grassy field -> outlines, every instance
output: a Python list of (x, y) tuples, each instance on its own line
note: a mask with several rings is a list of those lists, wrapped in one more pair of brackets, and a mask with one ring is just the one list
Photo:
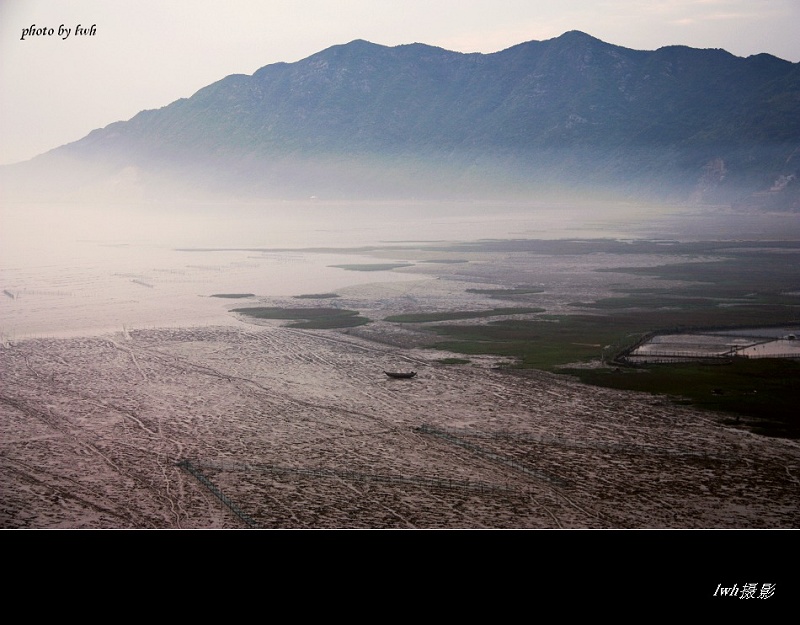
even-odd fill
[(250, 293), (232, 293), (226, 294), (214, 294), (210, 297), (222, 298), (235, 299), (254, 297), (254, 294)]
[(330, 267), (339, 268), (351, 271), (364, 271), (368, 272), (377, 271), (386, 271), (398, 268), (409, 267), (414, 265), (410, 263), (367, 263), (363, 264), (348, 264), (330, 265)]
[(569, 363), (599, 359), (605, 351), (610, 352), (631, 338), (631, 334), (636, 339), (647, 331), (647, 326), (643, 324), (634, 325), (625, 320), (586, 315), (542, 315), (535, 319), (494, 321), (485, 324), (455, 325), (440, 325), (430, 329), (441, 338), (432, 342), (432, 347), (469, 355), (494, 354), (516, 359), (522, 368), (534, 368), (553, 371), (558, 367)]

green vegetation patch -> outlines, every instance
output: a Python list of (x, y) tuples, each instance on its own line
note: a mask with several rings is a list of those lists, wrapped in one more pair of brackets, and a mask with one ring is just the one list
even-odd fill
[(234, 309), (230, 311), (256, 318), (265, 319), (298, 320), (287, 327), (310, 329), (328, 329), (354, 327), (369, 323), (369, 318), (361, 317), (358, 311), (333, 308), (293, 308), (271, 307), (251, 307)]
[(339, 268), (351, 271), (386, 271), (398, 268), (409, 267), (414, 265), (410, 263), (374, 263), (368, 264), (350, 264), (330, 265), (330, 267)]
[(468, 359), (450, 357), (448, 358), (442, 358), (435, 361), (438, 363), (444, 365), (456, 365), (469, 364), (471, 361)]
[(705, 309), (733, 303), (752, 304), (747, 300), (721, 300), (703, 297), (684, 297), (667, 294), (638, 294), (634, 297), (615, 297), (603, 298), (591, 303), (575, 302), (568, 305), (575, 307), (598, 309), (613, 310), (632, 308), (639, 308), (660, 309), (665, 308), (688, 309)]
[(388, 316), (384, 320), (397, 323), (422, 323), (477, 318), (483, 318), (496, 316), (524, 314), (545, 312), (544, 308), (499, 308), (482, 311), (462, 311), (427, 313), (414, 313)]
[(800, 399), (800, 361), (785, 359), (734, 359), (728, 364), (677, 363), (666, 365), (651, 365), (632, 369), (622, 368), (577, 369), (563, 370), (590, 384), (619, 389), (641, 391), (668, 395), (680, 402), (684, 398), (693, 406), (735, 415), (725, 423), (743, 425), (759, 434), (800, 439), (800, 413), (797, 409)]
[(470, 355), (500, 355), (518, 360), (520, 367), (550, 370), (567, 363), (600, 359), (608, 345), (618, 345), (626, 341), (635, 342), (648, 327), (643, 324), (639, 326), (602, 316), (545, 316), (529, 320), (501, 320), (479, 325), (441, 325), (430, 328), (437, 334), (447, 340), (434, 342), (430, 347)]
[[(729, 324), (753, 325), (777, 318), (761, 311), (728, 309), (729, 315), (721, 315), (701, 310), (624, 312), (613, 316), (589, 315), (542, 316), (534, 320), (501, 320), (482, 325), (443, 325), (430, 328), (444, 340), (432, 342), (431, 347), (462, 354), (492, 354), (516, 359), (520, 368), (532, 368), (572, 374), (589, 384), (680, 397), (682, 402), (698, 407), (732, 414), (728, 422), (745, 426), (760, 434), (793, 438), (800, 438), (800, 420), (795, 416), (800, 399), (800, 364), (797, 360), (779, 359), (734, 359), (733, 364), (674, 363), (636, 367), (564, 368), (571, 363), (603, 359), (609, 361), (617, 354), (634, 345), (652, 329), (672, 326), (676, 332), (698, 325), (725, 322)], [(784, 309), (777, 307), (772, 312), (789, 320)]]
[(427, 260), (421, 261), (422, 263), (441, 264), (459, 264), (468, 263), (469, 261), (465, 259), (439, 259), (437, 260)]
[(678, 310), (625, 310), (613, 315), (541, 315), (534, 319), (518, 320), (498, 320), (483, 324), (430, 326), (433, 332), (446, 338), (446, 342), (434, 342), (431, 347), (464, 354), (493, 354), (518, 359), (520, 367), (552, 370), (570, 363), (596, 360), (602, 357), (609, 360), (647, 334), (656, 330), (674, 332), (709, 328), (742, 327), (763, 325), (767, 319), (772, 324), (796, 323), (797, 317), (793, 309), (780, 306), (742, 307)]
[[(606, 269), (597, 269), (598, 272), (610, 272), (652, 276), (660, 279), (685, 281), (690, 283), (677, 289), (686, 296), (725, 298), (737, 298), (746, 297), (775, 302), (796, 303), (796, 299), (782, 298), (783, 293), (800, 288), (800, 273), (797, 255), (791, 254), (781, 254), (765, 251), (749, 251), (727, 252), (731, 257), (705, 262), (693, 262), (654, 266)], [(663, 289), (662, 294), (676, 291)]]
[(233, 293), (229, 294), (212, 294), (210, 297), (235, 299), (244, 298), (254, 297), (254, 294), (250, 293)]
[(349, 328), (364, 325), (370, 322), (369, 318), (361, 317), (356, 311), (355, 314), (350, 316), (343, 315), (328, 317), (323, 317), (305, 321), (301, 321), (290, 324), (287, 326), (293, 328), (314, 329), (326, 329)]

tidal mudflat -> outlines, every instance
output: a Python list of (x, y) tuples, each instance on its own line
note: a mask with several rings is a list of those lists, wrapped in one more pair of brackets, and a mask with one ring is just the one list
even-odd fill
[[(509, 372), (477, 365), (442, 365), (436, 352), (400, 349), (346, 335), (262, 325), (133, 331), (129, 336), (28, 340), (0, 351), (4, 379), (0, 406), (3, 448), (0, 525), (9, 528), (795, 528), (800, 520), (797, 502), (800, 452), (795, 441), (763, 437), (722, 425), (708, 413), (674, 405), (651, 394), (589, 388), (569, 378), (537, 371)], [(402, 366), (419, 372), (413, 380), (391, 380), (381, 371)]]
[[(546, 328), (550, 339), (570, 327), (569, 316), (599, 320), (597, 327), (615, 328), (632, 311), (648, 322), (670, 320), (676, 306), (639, 298), (620, 308), (614, 297), (692, 287), (685, 273), (687, 261), (720, 268), (727, 257), (720, 247), (689, 248), (656, 240), (641, 245), (610, 238), (539, 240), (506, 235), (493, 241), (361, 241), (359, 247), (274, 249), (267, 246), (229, 246), (197, 252), (168, 251), (169, 263), (134, 253), (129, 272), (117, 265), (92, 265), (86, 272), (103, 277), (84, 319), (99, 311), (101, 321), (58, 332), (78, 316), (62, 303), (82, 300), (78, 281), (41, 279), (69, 271), (70, 264), (40, 265), (27, 288), (6, 278), (30, 267), (4, 263), (3, 323), (15, 319), (10, 307), (35, 300), (47, 304), (33, 317), (54, 325), (8, 334), (1, 350), (0, 422), (2, 442), (0, 526), (19, 528), (795, 528), (800, 520), (800, 447), (794, 439), (759, 435), (712, 412), (677, 403), (665, 395), (587, 386), (573, 377), (542, 370), (506, 368), (506, 364), (546, 354), (550, 366), (576, 362), (599, 367), (607, 339), (561, 333), (561, 350), (551, 351), (541, 337), (528, 339), (529, 353), (504, 352), (473, 337), (484, 349), (453, 351), (441, 342), (445, 332)], [(251, 317), (231, 310), (249, 307), (353, 310), (369, 322), (356, 327), (304, 329), (286, 327), (287, 321)], [(304, 258), (324, 279), (279, 290), (259, 282), (258, 276), (293, 264), (277, 260)], [(139, 322), (109, 316), (103, 283), (129, 290), (128, 314), (145, 311)], [(779, 301), (766, 296), (747, 310), (790, 310), (792, 294)], [(771, 245), (754, 257), (769, 266), (768, 254), (785, 259), (796, 251)], [(402, 266), (373, 272), (331, 266), (385, 263)], [(413, 380), (390, 379), (383, 371), (416, 369)], [(683, 314), (704, 318), (694, 301), (684, 301)], [(191, 325), (186, 310), (204, 311)]]

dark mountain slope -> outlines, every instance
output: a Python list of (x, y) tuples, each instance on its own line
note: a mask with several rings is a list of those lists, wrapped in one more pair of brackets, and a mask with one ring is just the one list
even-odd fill
[(702, 50), (673, 46), (650, 52), (625, 49), (574, 31), (549, 41), (524, 43), (494, 54), (461, 54), (421, 44), (387, 47), (361, 41), (335, 46), (300, 61), (267, 65), (250, 76), (232, 75), (162, 109), (141, 112), (129, 121), (115, 123), (25, 164), (26, 169), (80, 167), (82, 186), (105, 185), (127, 171), (140, 190), (170, 183), (176, 193), (191, 188), (235, 195), (373, 197), (525, 195), (562, 189), (609, 190), (630, 196), (796, 208), (800, 125), (800, 66), (763, 54), (743, 59), (721, 50)]

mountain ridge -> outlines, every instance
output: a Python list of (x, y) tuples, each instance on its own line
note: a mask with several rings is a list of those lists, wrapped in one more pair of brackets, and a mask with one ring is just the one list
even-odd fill
[(78, 177), (87, 188), (127, 172), (144, 195), (168, 182), (179, 194), (189, 188), (252, 197), (434, 197), (525, 196), (546, 190), (607, 190), (623, 197), (642, 197), (787, 210), (800, 209), (797, 180), (800, 143), (800, 66), (767, 54), (737, 57), (724, 50), (666, 46), (653, 51), (634, 50), (607, 43), (577, 30), (549, 40), (524, 42), (491, 54), (455, 52), (417, 42), (391, 47), (360, 40), (332, 46), (293, 63), (271, 63), (250, 74), (231, 74), (161, 108), (142, 111), (127, 121), (116, 122), (29, 161), (28, 169), (89, 170)]

